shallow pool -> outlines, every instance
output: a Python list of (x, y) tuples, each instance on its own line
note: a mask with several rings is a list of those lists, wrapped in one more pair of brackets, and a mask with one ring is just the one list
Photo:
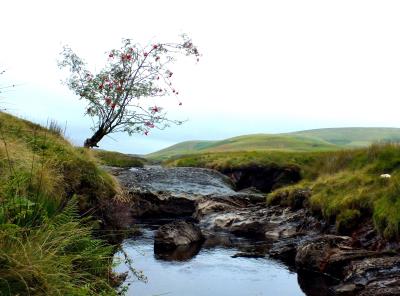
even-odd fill
[[(195, 251), (196, 255), (190, 259), (185, 256), (177, 257), (182, 261), (171, 260), (171, 258), (162, 259), (154, 254), (152, 229), (145, 229), (143, 236), (130, 240), (126, 240), (123, 244), (123, 249), (133, 260), (134, 267), (142, 271), (148, 279), (147, 283), (139, 281), (131, 274), (127, 281), (131, 283), (127, 294), (138, 296), (168, 295), (181, 296), (204, 296), (217, 295), (224, 296), (245, 295), (254, 296), (269, 295), (290, 296), (305, 295), (300, 288), (297, 279), (297, 274), (292, 272), (284, 265), (276, 261), (264, 258), (245, 258), (241, 257), (233, 258), (231, 257), (239, 251), (235, 248), (225, 247), (204, 247), (199, 250)], [(128, 271), (127, 266), (123, 262), (116, 267), (117, 272)], [(116, 258), (122, 256), (121, 252), (117, 253)]]

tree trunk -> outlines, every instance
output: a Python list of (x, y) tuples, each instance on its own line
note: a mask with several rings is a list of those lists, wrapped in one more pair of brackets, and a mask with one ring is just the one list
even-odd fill
[(104, 129), (100, 128), (94, 133), (92, 137), (89, 138), (84, 141), (84, 147), (87, 148), (100, 147), (97, 145), (103, 137), (107, 134)]

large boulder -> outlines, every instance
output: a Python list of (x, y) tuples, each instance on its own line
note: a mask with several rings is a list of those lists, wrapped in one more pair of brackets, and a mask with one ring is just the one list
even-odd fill
[(194, 224), (190, 222), (182, 221), (174, 221), (174, 222), (166, 224), (162, 226), (156, 231), (154, 240), (155, 248), (160, 249), (172, 249), (176, 248), (180, 246), (187, 246), (193, 243), (198, 243), (204, 240), (203, 235), (199, 227)]

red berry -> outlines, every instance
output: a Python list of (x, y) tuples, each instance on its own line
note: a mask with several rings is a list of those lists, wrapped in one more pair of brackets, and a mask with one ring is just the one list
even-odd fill
[(179, 106), (183, 105), (182, 104), (182, 102), (179, 102)]
[(113, 53), (110, 53), (109, 56), (109, 58), (113, 58), (114, 57)]
[(153, 49), (157, 49), (158, 47), (158, 45), (153, 45)]
[(146, 51), (144, 54), (144, 57), (147, 57), (148, 55), (148, 53)]

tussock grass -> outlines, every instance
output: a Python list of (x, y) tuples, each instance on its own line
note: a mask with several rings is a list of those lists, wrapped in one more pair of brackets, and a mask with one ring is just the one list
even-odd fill
[(0, 295), (116, 295), (107, 278), (111, 275), (110, 264), (112, 258), (112, 248), (101, 241), (93, 238), (90, 227), (83, 225), (78, 213), (76, 201), (71, 200), (61, 213), (55, 215), (37, 227), (20, 227), (13, 224), (0, 224)]
[[(118, 187), (114, 178), (98, 167), (96, 160), (88, 150), (74, 148), (60, 134), (60, 130), (53, 126), (51, 130), (4, 113), (0, 112), (0, 295), (116, 295), (115, 291), (112, 287), (112, 248), (92, 236), (92, 225), (95, 221), (88, 214), (101, 218), (103, 210), (99, 205), (118, 196)], [(81, 217), (82, 212), (86, 214), (85, 218)]]
[[(307, 177), (297, 185), (276, 190), (268, 195), (267, 202), (286, 204), (289, 192), (294, 190), (310, 188), (312, 193), (305, 204), (316, 214), (335, 224), (339, 232), (348, 233), (363, 221), (372, 219), (377, 230), (387, 239), (400, 239), (400, 146), (396, 144), (385, 144), (383, 145), (373, 145), (368, 148), (330, 153), (316, 158), (314, 169), (309, 169)], [(380, 174), (391, 173), (391, 179), (380, 178)]]

